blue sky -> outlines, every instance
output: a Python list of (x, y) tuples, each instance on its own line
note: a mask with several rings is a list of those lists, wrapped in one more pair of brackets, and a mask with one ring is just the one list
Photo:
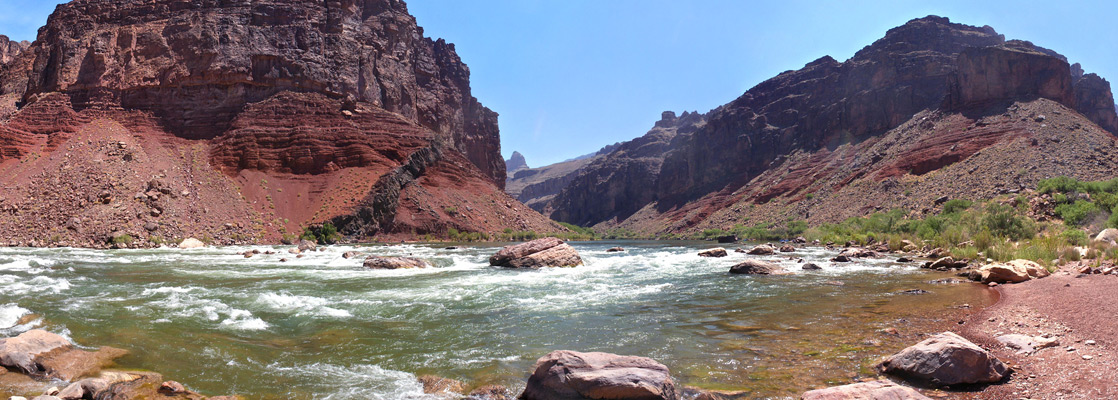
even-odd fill
[[(602, 146), (644, 135), (664, 110), (705, 112), (734, 99), (752, 86), (783, 71), (797, 68), (826, 54), (842, 61), (907, 20), (933, 14), (971, 25), (990, 25), (1009, 39), (1024, 39), (1057, 51), (1110, 80), (1118, 78), (1118, 2), (988, 1), (872, 1), (610, 0), (410, 0), (409, 7), (428, 36), (441, 37), (456, 44), (458, 52), (471, 69), (474, 95), (501, 115), (502, 150), (506, 158), (516, 149), (525, 155), (530, 165), (539, 166), (596, 151)], [(58, 1), (28, 0), (0, 0), (0, 32), (16, 39), (31, 39)]]

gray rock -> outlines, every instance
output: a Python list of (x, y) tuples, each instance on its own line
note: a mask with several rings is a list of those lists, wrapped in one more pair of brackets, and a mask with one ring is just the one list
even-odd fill
[(782, 268), (775, 264), (758, 260), (747, 260), (736, 265), (732, 266), (729, 272), (732, 274), (769, 275), (778, 274), (784, 274), (785, 272)]
[(880, 372), (920, 383), (941, 386), (948, 386), (960, 384), (989, 383), (1001, 381), (1009, 371), (1006, 365), (985, 350), (956, 334), (949, 332), (945, 332), (933, 336), (886, 359), (877, 367)]

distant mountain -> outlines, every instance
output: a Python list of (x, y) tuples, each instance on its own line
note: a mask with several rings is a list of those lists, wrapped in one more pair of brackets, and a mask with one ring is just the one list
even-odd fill
[(514, 151), (509, 160), (505, 160), (507, 176), (510, 176), (517, 171), (529, 168), (527, 164), (526, 160), (523, 155), (518, 152)]
[(549, 205), (552, 198), (572, 181), (582, 169), (598, 161), (618, 148), (621, 144), (606, 145), (597, 152), (585, 155), (554, 164), (538, 168), (525, 168), (509, 173), (506, 183), (506, 192), (535, 210), (542, 212), (550, 213)]
[(543, 206), (532, 206), (557, 220), (583, 225), (629, 229), (647, 234), (692, 232), (708, 228), (729, 228), (735, 224), (780, 223), (800, 218), (816, 223), (837, 221), (877, 210), (903, 208), (919, 213), (932, 211), (941, 196), (983, 198), (1034, 186), (1039, 179), (1062, 174), (1088, 180), (1114, 176), (1118, 168), (1113, 133), (1118, 131), (1118, 118), (1109, 82), (1094, 74), (1086, 74), (1059, 54), (1023, 41), (1007, 41), (992, 28), (955, 24), (944, 18), (932, 16), (910, 21), (841, 63), (827, 56), (759, 84), (735, 100), (708, 113), (673, 123), (666, 115), (650, 133), (625, 144), (611, 154), (567, 174), (576, 176)]

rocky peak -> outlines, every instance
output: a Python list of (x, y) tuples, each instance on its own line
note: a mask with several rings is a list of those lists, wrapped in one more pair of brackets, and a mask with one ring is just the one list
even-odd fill
[(78, 109), (109, 101), (125, 108), (153, 112), (172, 133), (188, 139), (212, 139), (227, 131), (246, 104), (260, 102), (283, 91), (319, 93), (348, 103), (365, 102), (397, 114), (437, 133), (438, 138), (463, 154), (500, 186), (504, 184), (505, 168), (500, 152), (497, 114), (482, 106), (470, 93), (469, 70), (448, 42), (426, 38), (401, 0), (316, 1), (290, 0), (154, 0), (141, 2), (129, 0), (75, 0), (58, 6), (31, 49), (34, 59), (30, 82), (23, 98), (32, 103), (38, 93), (61, 92), (69, 95)]
[(31, 43), (27, 41), (18, 42), (10, 40), (8, 36), (0, 35), (0, 65), (5, 65), (10, 63), (25, 50), (30, 47)]
[(510, 158), (511, 159), (506, 160), (506, 167), (507, 173), (511, 175), (517, 171), (524, 169), (529, 169), (529, 168), (523, 155), (517, 151), (514, 151)]

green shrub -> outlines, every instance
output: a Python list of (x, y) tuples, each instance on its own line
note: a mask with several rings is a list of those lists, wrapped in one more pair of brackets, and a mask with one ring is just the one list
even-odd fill
[(111, 238), (111, 243), (117, 245), (130, 245), (134, 242), (134, 238), (128, 234), (122, 234), (122, 235)]
[(1082, 230), (1078, 229), (1067, 229), (1060, 234), (1060, 238), (1067, 242), (1068, 244), (1076, 246), (1084, 246), (1088, 244), (1089, 240), (1087, 233)]
[(973, 202), (963, 199), (954, 199), (946, 202), (943, 207), (943, 214), (953, 214), (961, 212), (966, 210), (970, 208), (973, 204)]
[(995, 235), (1007, 237), (1013, 240), (1029, 239), (1035, 236), (1035, 224), (1026, 217), (1017, 215), (1016, 209), (1008, 206), (992, 202), (987, 206), (986, 213), (982, 220), (983, 227)]
[(1054, 211), (1068, 226), (1080, 226), (1091, 217), (1100, 211), (1094, 203), (1084, 200), (1079, 200), (1073, 203), (1067, 203), (1058, 205)]

